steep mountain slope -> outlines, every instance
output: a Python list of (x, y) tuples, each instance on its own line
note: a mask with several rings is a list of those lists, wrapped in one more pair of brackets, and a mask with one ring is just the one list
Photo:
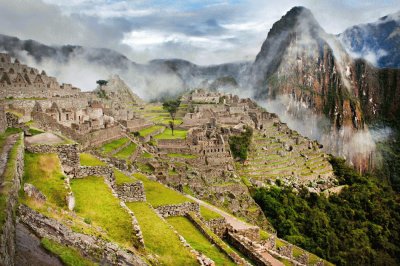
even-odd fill
[(371, 157), (376, 147), (367, 125), (379, 121), (384, 117), (387, 120), (397, 120), (399, 112), (398, 100), (400, 96), (399, 80), (400, 76), (400, 70), (379, 70), (362, 60), (353, 60), (347, 53), (335, 36), (325, 33), (308, 9), (301, 7), (294, 7), (282, 19), (274, 24), (256, 59), (252, 68), (252, 82), (256, 95), (261, 99), (269, 99), (266, 107), (276, 112), (295, 129), (308, 136), (319, 139), (326, 147), (326, 151), (345, 156), (361, 171), (372, 167)]
[(346, 29), (339, 37), (344, 46), (349, 52), (357, 57), (365, 58), (378, 67), (385, 68), (400, 68), (400, 12), (395, 13), (381, 18), (377, 21), (372, 23), (357, 25)]

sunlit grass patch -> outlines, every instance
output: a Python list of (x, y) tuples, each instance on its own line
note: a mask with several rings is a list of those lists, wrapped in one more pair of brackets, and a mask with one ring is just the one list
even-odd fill
[(172, 135), (172, 130), (169, 128), (168, 127), (165, 131), (160, 134), (157, 135), (153, 138), (158, 139), (185, 139), (187, 135), (187, 130), (181, 130), (175, 129), (174, 131), (174, 135)]
[(137, 145), (133, 142), (128, 145), (128, 146), (124, 148), (113, 156), (117, 157), (115, 158), (126, 160), (130, 158), (135, 151), (137, 147)]
[(99, 159), (92, 155), (87, 153), (81, 153), (80, 156), (80, 164), (83, 166), (106, 166), (106, 163), (103, 162), (99, 160)]

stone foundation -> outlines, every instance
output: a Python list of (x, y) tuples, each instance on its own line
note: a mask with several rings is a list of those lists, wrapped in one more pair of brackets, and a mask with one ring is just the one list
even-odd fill
[(166, 218), (172, 216), (184, 216), (192, 212), (198, 214), (200, 213), (200, 207), (198, 203), (194, 202), (185, 202), (185, 203), (174, 205), (169, 205), (161, 206), (154, 209), (163, 217)]
[[(15, 265), (14, 259), (15, 255), (15, 242), (16, 237), (15, 232), (16, 228), (15, 217), (15, 211), (18, 201), (18, 192), (20, 188), (23, 174), (24, 172), (24, 150), (23, 139), (18, 147), (17, 154), (16, 162), (16, 166), (14, 170), (14, 176), (12, 185), (7, 197), (6, 201), (5, 216), (5, 221), (1, 229), (0, 234), (0, 265), (8, 265), (12, 266)], [(22, 139), (22, 133), (20, 137)], [(14, 145), (18, 145), (18, 141), (17, 143)]]
[(5, 109), (3, 105), (0, 105), (0, 134), (4, 133), (7, 128), (7, 120), (5, 112)]
[(142, 181), (138, 181), (134, 183), (125, 183), (121, 185), (116, 185), (113, 187), (118, 196), (121, 200), (125, 202), (129, 202), (146, 201), (146, 197), (144, 187)]

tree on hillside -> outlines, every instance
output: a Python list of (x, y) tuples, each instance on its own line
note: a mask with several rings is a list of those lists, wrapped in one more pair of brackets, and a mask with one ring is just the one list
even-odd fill
[(97, 80), (96, 82), (100, 87), (106, 85), (107, 85), (108, 81), (104, 80)]
[(247, 160), (248, 154), (248, 150), (250, 146), (253, 134), (253, 130), (252, 128), (247, 126), (244, 132), (243, 131), (240, 135), (230, 136), (229, 139), (229, 144), (234, 158), (239, 160), (239, 161), (243, 163)]
[(174, 100), (168, 100), (164, 102), (163, 103), (163, 109), (167, 111), (169, 113), (172, 120), (173, 121), (170, 121), (169, 125), (170, 129), (171, 127), (172, 135), (174, 135), (174, 130), (175, 120), (176, 114), (180, 105), (181, 102), (180, 99), (176, 99)]

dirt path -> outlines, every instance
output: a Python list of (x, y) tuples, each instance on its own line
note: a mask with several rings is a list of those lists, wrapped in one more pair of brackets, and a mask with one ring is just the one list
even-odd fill
[(205, 207), (219, 214), (224, 217), (227, 221), (227, 223), (231, 225), (234, 228), (232, 229), (240, 230), (254, 228), (258, 226), (256, 226), (250, 225), (236, 218), (230, 214), (215, 207), (199, 199), (193, 197), (189, 195), (185, 195), (189, 198), (199, 203), (200, 205)]
[[(227, 223), (231, 225), (233, 229), (240, 230), (253, 228), (258, 227), (246, 223), (236, 218), (230, 214), (203, 201), (189, 195), (184, 195), (187, 197), (195, 201), (201, 205), (219, 214), (225, 218), (227, 222)], [(263, 252), (259, 254), (273, 266), (284, 266), (284, 264), (272, 256), (269, 252)]]

